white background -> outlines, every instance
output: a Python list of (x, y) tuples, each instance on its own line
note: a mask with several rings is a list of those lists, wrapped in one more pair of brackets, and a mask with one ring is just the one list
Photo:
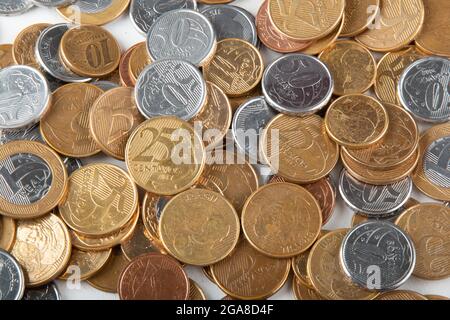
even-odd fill
[[(58, 23), (65, 22), (54, 9), (40, 8), (34, 8), (21, 16), (13, 17), (0, 17), (0, 44), (8, 43), (12, 43), (20, 31), (24, 28), (35, 23), (45, 22), (54, 24)], [(105, 26), (108, 30), (112, 32), (119, 42), (123, 51), (138, 42), (145, 41), (144, 37), (135, 30), (129, 18), (128, 14), (124, 14), (118, 19)], [(427, 281), (413, 277), (400, 289), (407, 289), (414, 290), (423, 294), (438, 294), (450, 297), (450, 279), (438, 281)], [(76, 290), (69, 290), (63, 281), (56, 281), (63, 299), (118, 299), (118, 295), (101, 292), (93, 288), (86, 283), (82, 283), (80, 289)], [(205, 277), (199, 268), (187, 267), (188, 274), (192, 278), (202, 287), (208, 299), (221, 299), (225, 294)], [(345, 227), (349, 227), (353, 212), (343, 202), (339, 197), (334, 215), (331, 220), (324, 228), (330, 230)], [(233, 4), (244, 8), (256, 15), (257, 11), (263, 0), (235, 0)], [(275, 295), (270, 299), (293, 299), (293, 295), (291, 289), (291, 279), (289, 279), (286, 285)], [(271, 61), (279, 55), (264, 48), (262, 48), (266, 64)], [(431, 200), (420, 194), (415, 189), (413, 196), (422, 202)], [(94, 160), (113, 162), (125, 167), (123, 163), (100, 156)]]

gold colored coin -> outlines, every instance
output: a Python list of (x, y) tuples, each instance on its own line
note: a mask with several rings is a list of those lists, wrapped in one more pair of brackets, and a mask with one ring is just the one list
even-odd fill
[(376, 17), (379, 11), (380, 0), (346, 0), (345, 9), (344, 13), (345, 21), (344, 27), (341, 36), (344, 37), (352, 37), (357, 35), (363, 32), (372, 24)]
[(324, 300), (315, 290), (315, 289), (309, 287), (300, 282), (298, 278), (294, 277), (293, 276), (293, 280), (292, 287), (294, 295), (297, 300)]
[(334, 30), (341, 20), (344, 13), (345, 1), (341, 0), (330, 1), (324, 0), (319, 0), (306, 2), (295, 0), (269, 0), (269, 15), (275, 27), (286, 36), (295, 40), (305, 41), (323, 38)]
[(23, 65), (27, 65), (38, 69), (40, 68), (35, 56), (37, 40), (41, 33), (45, 29), (51, 25), (44, 23), (40, 23), (31, 25), (21, 31), (15, 39), (13, 45), (13, 57), (16, 64)]
[[(163, 195), (175, 195), (191, 187), (199, 178), (204, 168), (206, 155), (204, 145), (199, 136), (190, 124), (176, 117), (157, 117), (148, 120), (141, 124), (133, 133), (129, 139), (126, 150), (126, 163), (131, 176), (136, 184), (148, 192)], [(183, 138), (182, 146), (184, 150), (179, 150), (180, 148), (178, 139)], [(174, 135), (179, 137), (175, 140), (172, 139)]]
[(380, 0), (380, 16), (376, 18), (373, 25), (363, 33), (357, 36), (356, 40), (369, 49), (373, 51), (377, 51), (386, 52), (400, 49), (407, 45), (414, 39), (421, 29), (424, 21), (424, 6), (422, 0)]
[(210, 4), (224, 4), (232, 2), (234, 0), (198, 0), (199, 3)]
[(113, 82), (119, 86), (120, 86), (121, 82), (121, 79), (119, 70), (118, 68), (111, 73), (106, 76), (99, 78), (100, 80)]
[(96, 143), (90, 134), (89, 125), (89, 112), (97, 98), (103, 94), (102, 90), (91, 84), (79, 83), (75, 83), (65, 85), (57, 89), (53, 94), (52, 103), (49, 110), (46, 115), (42, 118), (40, 127), (41, 133), (45, 141), (54, 149), (60, 153), (70, 157), (76, 157), (80, 158), (90, 156), (100, 152)]
[(243, 209), (242, 216), (242, 228), (246, 238), (255, 248), (264, 254), (278, 258), (286, 258), (295, 256), (305, 251), (312, 246), (319, 234), (322, 226), (322, 218), (320, 206), (317, 201), (311, 193), (302, 187), (294, 184), (286, 183), (273, 183), (262, 187), (255, 192), (247, 201)]
[(140, 42), (132, 51), (129, 60), (129, 75), (131, 79), (133, 84), (135, 85), (138, 78), (141, 73), (148, 65), (152, 63), (152, 60), (148, 54), (146, 42)]
[(325, 124), (327, 132), (331, 138), (339, 144), (349, 148), (366, 148), (382, 139), (388, 130), (389, 120), (387, 112), (383, 105), (373, 98), (368, 96), (354, 94), (344, 96), (334, 101), (327, 111), (325, 118)]
[(49, 283), (60, 275), (64, 271), (71, 256), (71, 243), (69, 233), (66, 226), (60, 218), (52, 213), (40, 218), (31, 220), (21, 220), (17, 221), (17, 233), (15, 243), (11, 253), (18, 261), (24, 270), (26, 287), (35, 287)]
[(0, 69), (13, 65), (15, 62), (13, 58), (13, 45), (9, 44), (2, 44), (4, 45), (0, 45)]
[(40, 217), (48, 213), (61, 202), (67, 191), (68, 181), (66, 168), (59, 155), (42, 143), (29, 141), (12, 141), (0, 147), (0, 176), (1, 180), (0, 197), (0, 210), (1, 214), (16, 219), (27, 219)]
[(135, 83), (133, 81), (131, 77), (131, 73), (129, 68), (130, 66), (129, 62), (131, 57), (131, 55), (134, 51), (138, 47), (140, 43), (138, 43), (129, 48), (124, 54), (122, 54), (119, 64), (118, 72), (122, 86), (130, 87), (134, 87)]
[(129, 238), (121, 243), (121, 249), (125, 257), (130, 261), (139, 256), (144, 254), (156, 252), (159, 253), (161, 252), (155, 247), (147, 234), (143, 223), (139, 220), (133, 233)]
[(110, 90), (106, 92), (96, 100), (89, 112), (89, 120), (90, 132), (93, 138), (102, 151), (111, 156), (120, 160), (125, 160), (125, 152), (126, 144), (130, 135), (138, 125), (146, 120), (137, 109), (135, 96), (133, 88), (125, 87), (121, 87)]
[(415, 40), (416, 45), (425, 52), (429, 54), (445, 56), (450, 57), (450, 27), (449, 23), (450, 17), (450, 2), (439, 0), (424, 0), (425, 13), (424, 24), (421, 31)]
[(2, 249), (9, 252), (12, 248), (14, 244), (16, 235), (16, 225), (15, 221), (11, 218), (4, 216), (0, 216), (0, 249)]
[(218, 193), (203, 189), (193, 189), (184, 192), (174, 197), (168, 202), (163, 210), (160, 220), (159, 227), (159, 234), (164, 246), (169, 253), (178, 260), (187, 264), (203, 266), (214, 264), (228, 256), (234, 248), (239, 240), (240, 226), (239, 219), (231, 203)]
[(126, 172), (118, 167), (110, 164), (102, 163), (95, 163), (83, 167), (74, 172), (70, 177), (69, 182), (69, 191), (66, 197), (65, 202), (59, 205), (59, 211), (62, 218), (71, 229), (83, 235), (92, 236), (99, 236), (111, 234), (124, 226), (132, 217), (138, 207), (138, 192), (136, 187)]
[[(329, 138), (325, 130), (325, 125), (323, 119), (317, 115), (312, 115), (305, 117), (296, 117), (280, 114), (269, 123), (262, 135), (261, 140), (262, 151), (265, 161), (271, 168), (273, 172), (289, 181), (305, 184), (315, 182), (328, 175), (335, 166), (339, 158), (339, 146)], [(272, 134), (278, 130), (279, 138), (279, 146), (278, 150), (272, 144), (273, 139)]]
[(73, 247), (71, 256), (66, 271), (58, 278), (65, 280), (69, 279), (70, 277), (77, 276), (82, 281), (87, 280), (101, 270), (111, 256), (112, 249), (101, 251), (82, 251)]
[(368, 300), (376, 297), (378, 293), (369, 291), (353, 283), (345, 274), (341, 267), (339, 254), (342, 242), (348, 230), (346, 229), (339, 229), (341, 230), (331, 231), (317, 241), (311, 250), (307, 265), (308, 274), (315, 289), (319, 295), (328, 300)]
[(141, 211), (141, 215), (147, 234), (152, 241), (153, 245), (162, 253), (166, 252), (160, 238), (158, 228), (159, 230), (159, 220), (163, 209), (171, 197), (160, 196), (150, 193), (146, 193), (143, 202)]
[(229, 97), (229, 99), (233, 113), (234, 114), (237, 109), (244, 103), (251, 99), (252, 98), (262, 96), (263, 94), (261, 85), (256, 86), (252, 91), (245, 95), (238, 97)]
[(63, 18), (72, 23), (84, 25), (88, 24), (91, 25), (103, 25), (108, 23), (116, 19), (122, 15), (126, 10), (129, 6), (130, 0), (110, 0), (108, 5), (103, 8), (95, 7), (99, 4), (89, 3), (82, 6), (78, 5), (78, 2), (74, 4), (63, 7), (57, 8), (57, 11)]
[(121, 56), (121, 50), (119, 45), (113, 35), (104, 28), (92, 25), (84, 25), (79, 27), (73, 28), (66, 32), (62, 38), (59, 51), (61, 59), (63, 60), (65, 65), (75, 73), (82, 76), (93, 77), (103, 77), (113, 72), (118, 68)]
[(396, 290), (394, 291), (384, 292), (379, 295), (379, 296), (374, 299), (376, 300), (428, 300), (426, 297), (416, 292), (404, 290)]
[(450, 277), (450, 231), (448, 227), (450, 224), (450, 210), (447, 206), (433, 203), (422, 203), (408, 209), (396, 220), (396, 224), (406, 232), (411, 238), (414, 244), (416, 252), (416, 264), (413, 274), (418, 277), (429, 280), (435, 280), (444, 279)]
[(211, 266), (211, 271), (217, 285), (228, 295), (234, 298), (244, 300), (257, 300), (269, 297), (276, 293), (285, 283), (288, 277), (290, 269), (290, 259), (277, 259), (266, 256), (254, 249), (246, 240), (242, 239), (237, 245), (235, 250), (226, 258), (220, 262)]
[(189, 289), (189, 296), (188, 300), (207, 300), (205, 295), (203, 291), (197, 283), (191, 279), (189, 279), (190, 284)]
[(264, 70), (264, 62), (258, 49), (249, 43), (240, 39), (224, 39), (218, 43), (216, 53), (210, 62), (203, 69), (205, 80), (212, 82), (225, 92), (228, 96), (233, 97), (245, 95), (252, 91), (260, 82), (262, 78)]
[(429, 300), (449, 300), (449, 298), (444, 296), (436, 295), (425, 295), (425, 297)]
[(320, 60), (327, 65), (333, 77), (334, 83), (334, 95), (340, 96), (350, 94), (364, 93), (372, 86), (375, 80), (376, 72), (376, 62), (370, 51), (365, 48), (361, 45), (353, 41), (345, 40), (341, 40), (336, 42), (325, 50), (319, 56)]

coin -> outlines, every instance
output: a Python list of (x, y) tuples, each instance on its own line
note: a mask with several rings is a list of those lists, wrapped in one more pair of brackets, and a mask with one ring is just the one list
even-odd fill
[(124, 54), (123, 53), (119, 62), (119, 69), (120, 82), (123, 86), (130, 87), (134, 87), (135, 83), (131, 77), (130, 66), (130, 61), (131, 55), (135, 49), (139, 46), (140, 42), (130, 47)]
[(234, 0), (196, 0), (200, 3), (209, 4), (224, 4), (232, 2)]
[(243, 40), (237, 39), (225, 39), (218, 43), (216, 53), (210, 63), (203, 68), (203, 72), (206, 80), (212, 82), (218, 86), (230, 97), (235, 97), (245, 95), (253, 90), (261, 81), (264, 70), (264, 63), (261, 54), (254, 46)]
[(33, 301), (52, 301), (61, 300), (61, 296), (59, 291), (55, 283), (54, 284), (53, 282), (48, 284), (41, 287), (36, 288), (32, 288), (26, 289), (23, 297), (22, 300)]
[(376, 296), (376, 300), (428, 300), (426, 297), (416, 292), (404, 290), (394, 290), (396, 291), (392, 291), (381, 293), (377, 298)]
[(254, 249), (246, 240), (242, 239), (237, 245), (236, 249), (226, 258), (220, 262), (211, 266), (211, 271), (216, 283), (226, 294), (234, 298), (245, 300), (254, 300), (267, 298), (276, 293), (285, 283), (288, 277), (290, 269), (290, 259), (277, 259), (266, 256)]
[(144, 224), (145, 228), (145, 234), (151, 239), (152, 243), (161, 253), (165, 253), (166, 251), (160, 237), (158, 229), (159, 229), (159, 221), (163, 210), (167, 203), (172, 197), (159, 196), (151, 193), (146, 193), (143, 200), (141, 212), (141, 218)]
[(62, 220), (57, 216), (53, 214), (49, 214), (41, 218), (30, 220), (21, 220), (17, 221), (17, 234), (15, 243), (11, 253), (17, 260), (23, 268), (25, 275), (26, 287), (37, 287), (49, 283), (63, 272), (70, 258), (71, 252), (71, 243), (69, 234), (67, 228)]
[[(325, 127), (323, 119), (316, 115), (312, 115), (305, 117), (295, 117), (284, 115), (279, 115), (272, 120), (267, 126), (261, 138), (262, 153), (266, 162), (271, 168), (273, 172), (289, 181), (305, 184), (315, 182), (328, 175), (335, 166), (339, 157), (339, 146), (329, 138), (325, 131)], [(279, 137), (279, 149), (276, 144)]]
[(136, 84), (136, 98), (139, 111), (147, 118), (151, 118), (159, 116), (176, 116), (184, 120), (189, 120), (199, 113), (207, 101), (207, 94), (206, 83), (198, 69), (191, 64), (183, 60), (169, 59), (165, 59), (155, 62), (148, 66), (140, 75)]
[(450, 97), (450, 62), (447, 58), (433, 57), (425, 57), (410, 64), (403, 72), (398, 83), (398, 94), (401, 104), (418, 119), (430, 122), (444, 122), (450, 120), (450, 111), (447, 110), (450, 105), (449, 101)]
[(79, 280), (83, 281), (88, 279), (101, 270), (111, 256), (112, 249), (101, 251), (84, 251), (74, 248), (73, 247), (71, 257), (65, 270), (65, 272), (58, 278), (65, 280), (71, 279), (73, 277), (78, 277)]
[(190, 284), (189, 289), (190, 287), (188, 300), (207, 300), (205, 295), (203, 291), (199, 285), (194, 281), (191, 279), (189, 279)]
[(148, 54), (146, 44), (145, 42), (140, 42), (142, 43), (137, 44), (135, 48), (132, 51), (129, 60), (128, 72), (133, 84), (135, 85), (139, 76), (142, 72), (148, 65), (152, 63), (152, 61)]
[(314, 243), (318, 236), (322, 225), (322, 219), (320, 207), (317, 201), (311, 193), (302, 187), (294, 184), (286, 183), (273, 183), (262, 187), (252, 194), (246, 203), (242, 211), (242, 228), (246, 238), (255, 248), (264, 254), (278, 258), (288, 258), (299, 254), (307, 250)]
[(327, 132), (331, 138), (339, 144), (349, 148), (365, 148), (381, 140), (385, 135), (388, 129), (389, 121), (387, 112), (383, 105), (373, 98), (368, 96), (357, 94), (353, 94), (344, 96), (334, 101), (328, 109), (325, 118), (325, 124)]
[(29, 10), (34, 5), (28, 0), (3, 0), (0, 4), (0, 16), (13, 16), (22, 14)]
[(126, 258), (130, 261), (137, 257), (147, 253), (156, 252), (160, 251), (155, 247), (147, 234), (146, 230), (142, 221), (139, 220), (133, 233), (128, 239), (121, 243), (121, 249)]
[(164, 13), (154, 22), (147, 35), (147, 47), (150, 57), (154, 61), (165, 58), (176, 59), (182, 59), (196, 66), (203, 66), (210, 60), (216, 49), (217, 42), (214, 28), (210, 21), (203, 15), (193, 10), (185, 9), (178, 9)]
[(444, 296), (436, 295), (425, 295), (425, 297), (429, 300), (449, 300), (449, 298)]
[(123, 14), (123, 12), (129, 7), (130, 0), (77, 0), (74, 4), (64, 7), (57, 8), (57, 12), (65, 19), (69, 22), (84, 25), (104, 25), (114, 20)]
[(15, 221), (11, 218), (4, 216), (0, 216), (0, 249), (2, 249), (6, 251), (10, 251), (14, 245), (16, 233), (16, 225)]
[(49, 25), (45, 23), (40, 23), (38, 24), (34, 24), (27, 27), (20, 32), (15, 39), (13, 45), (13, 57), (16, 64), (21, 65), (27, 65), (35, 68), (39, 68), (39, 64), (36, 60), (35, 53), (37, 40), (40, 35)]
[[(157, 117), (146, 121), (139, 126), (129, 138), (126, 150), (126, 163), (131, 176), (135, 183), (148, 192), (164, 195), (174, 195), (190, 188), (200, 176), (203, 170), (205, 162), (205, 155), (204, 146), (201, 139), (191, 126), (186, 122), (174, 117)], [(180, 147), (173, 138), (178, 139), (183, 138), (183, 153), (182, 157), (176, 153), (176, 147)]]
[(319, 55), (319, 59), (327, 65), (332, 75), (334, 83), (334, 95), (343, 96), (341, 95), (364, 93), (372, 86), (375, 80), (376, 72), (376, 62), (370, 51), (356, 42), (347, 40), (341, 40), (336, 42), (325, 50)]
[(295, 277), (293, 279), (292, 287), (294, 295), (297, 300), (325, 300), (315, 291), (316, 290), (306, 286), (302, 283)]
[(341, 37), (352, 37), (357, 35), (365, 31), (372, 24), (380, 10), (380, 0), (346, 0), (345, 11), (344, 10), (345, 22)]
[(38, 6), (45, 7), (55, 7), (67, 5), (72, 3), (76, 1), (74, 0), (31, 0), (32, 3)]
[(106, 81), (100, 80), (101, 81), (97, 81), (91, 82), (91, 83), (105, 92), (116, 88), (120, 87), (120, 85), (116, 83), (110, 81)]
[(189, 296), (189, 279), (179, 263), (170, 256), (154, 253), (150, 253), (139, 257), (130, 262), (123, 271), (120, 277), (118, 288), (119, 295), (121, 300), (187, 300)]
[(261, 85), (257, 85), (252, 91), (242, 96), (238, 97), (232, 97), (228, 96), (233, 112), (234, 113), (241, 105), (249, 100), (249, 99), (263, 95)]
[(1, 249), (0, 250), (0, 300), (20, 300), (24, 294), (25, 284), (24, 274), (21, 267), (15, 258), (7, 252)]
[(422, 203), (408, 209), (396, 220), (396, 224), (402, 229), (410, 235), (415, 246), (417, 255), (416, 265), (413, 274), (418, 277), (429, 280), (447, 279), (450, 275), (450, 251), (448, 250), (450, 242), (448, 227), (450, 219), (450, 208), (443, 205), (432, 203)]
[(338, 24), (344, 14), (345, 1), (341, 0), (332, 1), (332, 2), (321, 0), (307, 3), (300, 2), (293, 0), (269, 0), (269, 15), (275, 27), (281, 32), (292, 39), (305, 41), (319, 39), (324, 37), (330, 33)]
[(69, 30), (63, 36), (60, 43), (59, 53), (65, 65), (71, 70), (77, 74), (88, 77), (102, 77), (111, 73), (117, 69), (119, 65), (121, 53), (120, 47), (113, 35), (104, 28), (92, 25), (84, 25)]
[(13, 46), (10, 44), (4, 44), (0, 45), (0, 69), (13, 65), (15, 62), (13, 58)]
[(394, 51), (402, 48), (411, 42), (417, 35), (421, 29), (424, 19), (424, 6), (422, 0), (380, 0), (380, 10), (379, 15), (375, 20), (373, 25), (369, 26), (368, 30), (357, 36), (355, 39), (370, 50), (383, 52)]

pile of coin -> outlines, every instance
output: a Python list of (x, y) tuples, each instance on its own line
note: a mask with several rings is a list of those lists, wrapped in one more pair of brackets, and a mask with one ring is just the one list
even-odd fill
[[(290, 0), (264, 0), (256, 17), (244, 9), (220, 0), (195, 1), (119, 0), (10, 0), (0, 3), (0, 15), (22, 14), (35, 5), (55, 8), (69, 23), (31, 25), (20, 32), (13, 44), (0, 47), (0, 299), (61, 299), (53, 280), (58, 278), (69, 283), (85, 281), (97, 289), (117, 293), (123, 300), (146, 299), (206, 300), (205, 294), (183, 269), (187, 265), (202, 267), (206, 276), (222, 290), (228, 299), (266, 299), (284, 286), (293, 270), (292, 290), (296, 299), (439, 299), (410, 291), (396, 290), (412, 276), (433, 281), (450, 277), (450, 209), (443, 202), (421, 203), (411, 197), (413, 186), (436, 201), (450, 201), (450, 103), (450, 40), (435, 30), (448, 22), (450, 7), (437, 0), (346, 0), (305, 2)], [(114, 36), (101, 26), (121, 16), (129, 6), (131, 23), (146, 39), (123, 52)], [(355, 213), (350, 229), (328, 230), (327, 223), (332, 218), (338, 194)], [(282, 55), (266, 65), (261, 52), (263, 46)], [(100, 153), (118, 160), (119, 166), (92, 157)], [(418, 122), (436, 124), (421, 134)]]

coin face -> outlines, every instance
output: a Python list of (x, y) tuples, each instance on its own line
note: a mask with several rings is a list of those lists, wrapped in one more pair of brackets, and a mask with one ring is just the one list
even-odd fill
[(203, 72), (205, 79), (215, 84), (225, 92), (230, 97), (242, 96), (251, 91), (258, 85), (261, 80), (264, 70), (264, 62), (260, 53), (257, 48), (245, 41), (240, 39), (227, 39), (220, 41), (217, 45), (217, 51), (210, 63), (203, 68)]
[(342, 32), (341, 37), (350, 37), (355, 36), (365, 31), (373, 22), (378, 12), (380, 4), (380, 0), (346, 0), (344, 13), (345, 19), (345, 23)]
[(26, 289), (23, 297), (22, 300), (35, 301), (50, 301), (61, 300), (61, 296), (59, 291), (55, 283), (51, 283), (37, 288), (32, 288)]
[(84, 251), (74, 248), (73, 248), (69, 262), (65, 271), (59, 278), (65, 280), (77, 275), (81, 281), (88, 279), (100, 270), (107, 262), (111, 255), (112, 249), (101, 251)]
[(28, 0), (4, 0), (0, 5), (0, 15), (3, 16), (13, 16), (22, 14), (29, 10), (34, 5)]
[(133, 233), (128, 239), (121, 243), (121, 249), (127, 259), (130, 261), (139, 256), (145, 254), (155, 252), (159, 252), (158, 247), (154, 246), (150, 238), (147, 234), (145, 227), (141, 220), (139, 220)]
[(313, 43), (307, 47), (307, 48), (300, 51), (302, 54), (311, 55), (317, 55), (334, 43), (337, 40), (341, 33), (343, 29), (345, 21), (345, 17), (343, 15), (342, 19), (338, 25), (331, 33), (324, 37), (311, 42)]
[(447, 110), (450, 105), (450, 62), (447, 58), (433, 57), (426, 57), (412, 63), (405, 69), (400, 78), (398, 85), (398, 95), (403, 106), (417, 118), (424, 121), (433, 122), (444, 122), (450, 120), (450, 111)]
[(152, 63), (152, 61), (148, 54), (146, 44), (145, 42), (140, 42), (131, 53), (129, 61), (128, 72), (132, 80), (132, 84), (136, 84), (138, 77), (147, 66)]
[(25, 285), (25, 281), (24, 274), (21, 267), (15, 258), (7, 252), (0, 249), (0, 300), (20, 300), (24, 293)]
[(219, 287), (227, 294), (237, 299), (248, 300), (264, 299), (276, 293), (284, 284), (288, 277), (290, 269), (290, 259), (277, 259), (269, 257), (257, 251), (245, 240), (241, 240), (237, 245), (236, 249), (226, 258), (220, 262), (211, 266), (211, 271), (214, 278)]
[(131, 0), (77, 0), (74, 4), (67, 6), (57, 8), (57, 12), (64, 18), (70, 22), (83, 25), (102, 25), (112, 21), (119, 17), (128, 7)]
[(15, 64), (13, 57), (12, 50), (13, 52), (13, 46), (10, 44), (3, 44), (1, 45), (0, 46), (0, 69), (10, 66), (14, 64)]
[(15, 221), (11, 218), (4, 216), (0, 216), (0, 249), (2, 249), (9, 252), (11, 250), (15, 240), (16, 232), (16, 225)]
[(40, 35), (49, 25), (45, 23), (40, 23), (31, 25), (21, 31), (14, 41), (13, 48), (13, 57), (16, 64), (23, 65), (27, 65), (37, 69), (39, 65), (36, 60), (35, 53), (37, 40)]
[(189, 296), (188, 300), (206, 300), (206, 297), (203, 291), (199, 285), (194, 281), (191, 279), (189, 279), (190, 285)]
[(422, 203), (408, 209), (397, 219), (396, 224), (402, 229), (410, 235), (415, 246), (417, 254), (417, 260), (413, 275), (424, 279), (433, 280), (444, 279), (450, 277), (450, 252), (448, 248), (450, 241), (448, 228), (448, 224), (450, 220), (450, 209), (444, 205), (429, 203)]
[(219, 194), (212, 191), (201, 189), (193, 189), (179, 194), (169, 201), (163, 210), (159, 226), (159, 231), (160, 237), (165, 247), (170, 254), (178, 260), (187, 264), (204, 266), (213, 264), (225, 258), (234, 248), (239, 239), (240, 227), (239, 219), (235, 210), (229, 201)]
[[(146, 254), (135, 259), (130, 263), (126, 267), (121, 274), (118, 289), (119, 295), (121, 300), (187, 300), (189, 296), (189, 279), (179, 263), (174, 259), (169, 256), (160, 254)], [(141, 285), (136, 285), (138, 283)]]
[(376, 300), (424, 300), (428, 300), (426, 297), (418, 293), (412, 291), (402, 290), (397, 290), (388, 292), (381, 293), (377, 298), (376, 296)]

